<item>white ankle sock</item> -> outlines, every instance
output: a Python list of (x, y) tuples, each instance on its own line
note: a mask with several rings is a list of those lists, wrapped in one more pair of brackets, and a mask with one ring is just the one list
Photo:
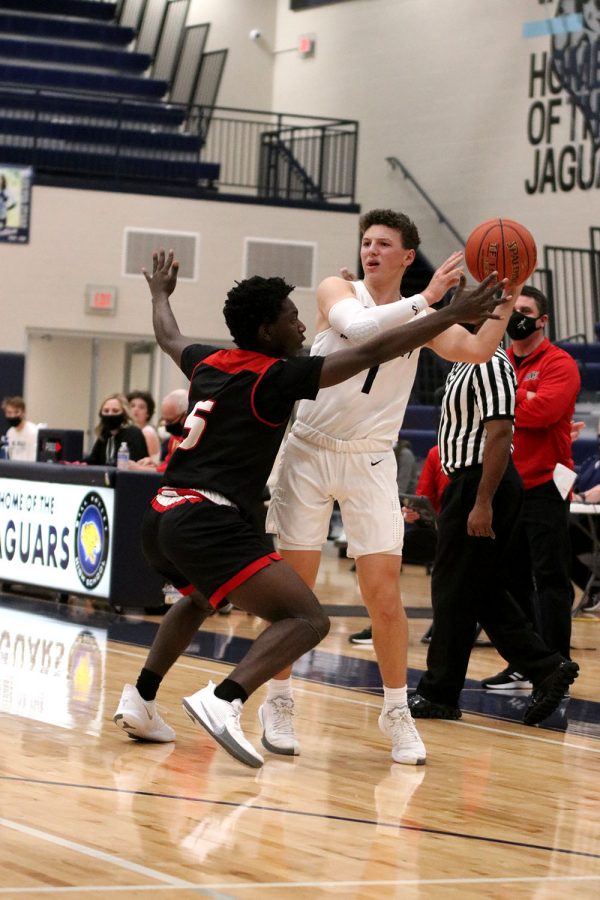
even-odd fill
[(267, 699), (272, 699), (279, 697), (292, 698), (292, 676), (286, 679), (271, 679), (268, 683), (267, 687), (268, 687)]
[(407, 706), (407, 685), (400, 688), (389, 688), (384, 685), (384, 710), (386, 710), (398, 706)]

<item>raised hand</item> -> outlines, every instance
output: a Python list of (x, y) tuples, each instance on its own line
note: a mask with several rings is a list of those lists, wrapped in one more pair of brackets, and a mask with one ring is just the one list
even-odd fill
[[(511, 299), (511, 295), (505, 295), (504, 291), (509, 279), (498, 280), (497, 272), (492, 272), (478, 285), (474, 288), (467, 288), (465, 276), (461, 274), (459, 286), (450, 304), (458, 322), (477, 324), (485, 319), (502, 319), (494, 312), (497, 306), (506, 302)], [(503, 292), (501, 297), (499, 291)]]
[(153, 298), (163, 295), (170, 296), (174, 291), (176, 286), (179, 266), (179, 262), (174, 259), (174, 251), (170, 249), (166, 255), (165, 251), (162, 247), (159, 251), (154, 251), (153, 256), (152, 276), (148, 274), (147, 270), (143, 267), (142, 272), (149, 286)]
[(460, 264), (464, 254), (460, 251), (456, 251), (435, 271), (428, 285), (421, 293), (426, 299), (429, 305), (439, 302), (445, 295), (449, 289), (459, 284), (460, 278), (465, 273)]

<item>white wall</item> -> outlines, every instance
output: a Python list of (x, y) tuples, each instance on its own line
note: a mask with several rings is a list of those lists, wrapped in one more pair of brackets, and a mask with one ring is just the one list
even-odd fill
[[(273, 107), (287, 111), (355, 118), (360, 121), (358, 200), (365, 209), (383, 205), (403, 209), (419, 223), (425, 253), (438, 264), (457, 244), (408, 181), (384, 161), (390, 155), (401, 160), (464, 237), (479, 221), (501, 214), (524, 222), (534, 233), (540, 247), (546, 244), (587, 247), (589, 225), (600, 224), (599, 184), (595, 189), (527, 193), (524, 184), (533, 178), (535, 152), (528, 139), (528, 118), (532, 104), (540, 99), (546, 111), (550, 95), (540, 98), (541, 85), (536, 82), (536, 97), (528, 98), (530, 56), (550, 50), (550, 37), (523, 38), (523, 23), (554, 16), (560, 7), (554, 0), (543, 6), (534, 0), (360, 0), (293, 13), (286, 0), (278, 0), (277, 44), (290, 45), (300, 33), (315, 32), (317, 43), (315, 58), (304, 60), (293, 54), (278, 55), (274, 75)], [(559, 93), (561, 122), (541, 145), (544, 150), (553, 145), (556, 154), (569, 141), (570, 107), (565, 91)], [(589, 139), (582, 150), (590, 159), (591, 149)]]
[[(219, 91), (218, 102), (220, 106), (240, 107), (261, 110), (271, 110), (271, 101), (274, 58), (270, 51), (273, 46), (277, 9), (276, 0), (192, 0), (187, 21), (189, 25), (210, 22), (210, 29), (206, 46), (207, 52), (228, 48), (228, 57)], [(249, 34), (255, 27), (261, 31), (261, 38), (257, 41), (250, 41)]]
[[(354, 265), (358, 240), (357, 215), (183, 199), (33, 186), (31, 238), (27, 245), (0, 244), (0, 304), (2, 312), (0, 350), (26, 352), (29, 334), (47, 333), (56, 339), (68, 337), (84, 341), (96, 335), (122, 340), (153, 339), (149, 293), (143, 276), (123, 276), (124, 228), (130, 227), (199, 233), (200, 237), (199, 277), (197, 282), (179, 282), (172, 305), (183, 333), (202, 341), (223, 343), (231, 340), (221, 312), (226, 294), (236, 279), (244, 277), (244, 237), (317, 242), (317, 281), (346, 264)], [(89, 389), (89, 347), (83, 354), (64, 352), (46, 358), (39, 345), (27, 366), (25, 392), (32, 418), (57, 426), (65, 405), (86, 410), (85, 424), (72, 427), (86, 427)], [(117, 286), (118, 296), (116, 316), (103, 317), (86, 314), (85, 289), (87, 284)], [(122, 389), (123, 351), (120, 356), (102, 365), (100, 394)], [(311, 337), (314, 333), (314, 291), (297, 289), (293, 296)], [(159, 396), (182, 384), (182, 375), (169, 359), (163, 359), (157, 390)]]

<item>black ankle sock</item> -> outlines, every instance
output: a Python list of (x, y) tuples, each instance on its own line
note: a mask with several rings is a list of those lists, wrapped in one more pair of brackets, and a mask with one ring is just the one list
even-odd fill
[(240, 699), (244, 703), (248, 698), (248, 694), (237, 682), (231, 679), (227, 678), (216, 687), (214, 693), (217, 698), (230, 702), (236, 699)]
[(162, 677), (146, 668), (142, 668), (136, 683), (136, 687), (141, 697), (146, 701), (151, 701), (155, 699), (159, 687), (162, 681)]

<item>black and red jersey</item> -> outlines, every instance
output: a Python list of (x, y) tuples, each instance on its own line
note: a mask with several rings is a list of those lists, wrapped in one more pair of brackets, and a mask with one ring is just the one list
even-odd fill
[(314, 399), (318, 391), (323, 357), (273, 358), (258, 352), (238, 349), (224, 350), (195, 343), (184, 348), (180, 367), (190, 380), (188, 415), (185, 422), (185, 436), (169, 462), (164, 477), (164, 484), (172, 487), (204, 489), (219, 492), (246, 512), (259, 502), (285, 432), (289, 417), (296, 401), (303, 398)]

